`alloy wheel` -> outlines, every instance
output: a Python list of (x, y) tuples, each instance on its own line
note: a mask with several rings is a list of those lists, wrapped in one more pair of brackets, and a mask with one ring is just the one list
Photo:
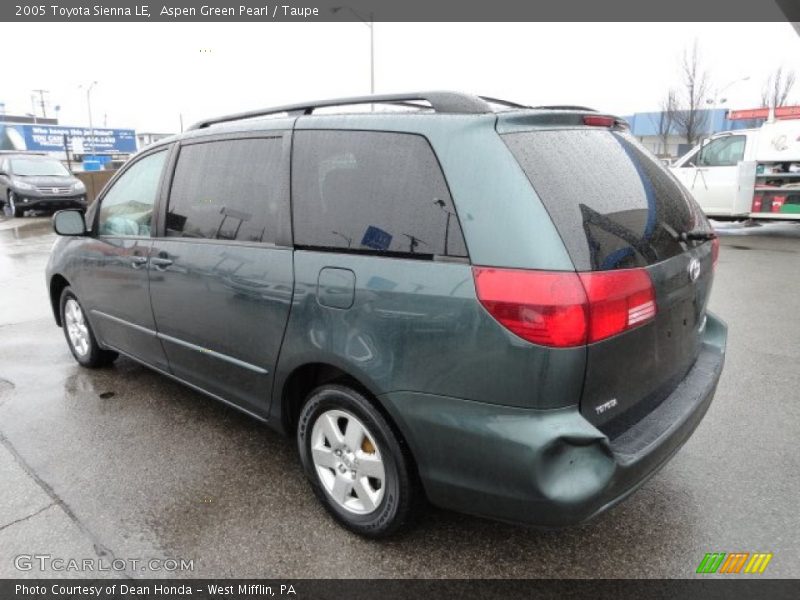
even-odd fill
[(68, 298), (65, 304), (64, 312), (65, 322), (70, 343), (77, 354), (82, 357), (86, 356), (90, 348), (90, 338), (88, 329), (83, 312), (77, 301), (73, 298)]
[(352, 414), (346, 411), (337, 409), (326, 411), (319, 415), (313, 426), (311, 436), (311, 454), (315, 469), (324, 488), (331, 498), (342, 508), (352, 513), (364, 515), (374, 512), (380, 504), (383, 498), (386, 485), (386, 474), (380, 451), (373, 436), (362, 422)]

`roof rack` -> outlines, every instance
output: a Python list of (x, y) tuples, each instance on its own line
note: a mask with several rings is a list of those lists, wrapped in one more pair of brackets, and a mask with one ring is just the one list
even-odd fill
[(423, 108), (429, 108), (414, 102), (426, 101), (435, 112), (454, 114), (483, 114), (493, 112), (489, 103), (495, 103), (520, 108), (528, 108), (510, 102), (476, 96), (464, 93), (443, 91), (433, 91), (399, 94), (373, 95), (334, 99), (280, 106), (232, 114), (203, 120), (191, 126), (189, 130), (200, 129), (226, 122), (242, 120), (283, 113), (294, 115), (311, 115), (317, 108), (364, 104), (393, 104)]

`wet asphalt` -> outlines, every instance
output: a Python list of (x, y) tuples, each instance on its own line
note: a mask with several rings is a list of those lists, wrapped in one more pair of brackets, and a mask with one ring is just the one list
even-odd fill
[[(0, 219), (0, 577), (81, 575), (74, 572), (17, 571), (13, 559), (20, 554), (48, 554), (54, 557), (122, 559), (180, 558), (194, 561), (194, 570), (173, 575), (199, 577), (692, 577), (705, 552), (771, 552), (775, 555), (763, 577), (800, 576), (800, 449), (800, 369), (796, 360), (800, 343), (800, 224), (726, 228), (711, 306), (730, 326), (727, 364), (714, 402), (697, 431), (675, 458), (628, 500), (588, 524), (568, 530), (542, 531), (506, 525), (429, 508), (410, 532), (385, 542), (368, 542), (338, 527), (316, 502), (301, 474), (292, 442), (247, 417), (123, 358), (110, 369), (91, 371), (79, 367), (70, 356), (61, 330), (54, 324), (45, 290), (44, 267), (53, 239), (48, 218)], [(167, 573), (128, 568), (105, 576), (158, 577)]]

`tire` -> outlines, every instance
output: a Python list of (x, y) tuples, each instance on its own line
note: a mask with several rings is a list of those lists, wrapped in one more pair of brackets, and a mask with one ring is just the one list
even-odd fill
[(19, 219), (25, 216), (25, 211), (24, 207), (17, 206), (17, 195), (13, 192), (8, 192), (8, 202), (6, 202), (6, 213), (10, 217), (14, 217)]
[(328, 384), (314, 390), (308, 397), (300, 414), (297, 432), (297, 442), (303, 468), (315, 494), (332, 516), (346, 528), (365, 537), (376, 538), (386, 537), (398, 531), (409, 523), (416, 511), (419, 495), (410, 457), (386, 420), (362, 394), (344, 385)]
[(13, 191), (9, 191), (7, 197), (6, 204), (4, 208), (4, 212), (7, 216), (11, 217), (20, 218), (24, 216), (24, 208), (16, 206), (16, 197)]
[(86, 368), (97, 368), (109, 365), (118, 357), (118, 352), (102, 349), (98, 344), (82, 306), (71, 288), (67, 286), (62, 292), (59, 304), (62, 328), (70, 350), (78, 363)]

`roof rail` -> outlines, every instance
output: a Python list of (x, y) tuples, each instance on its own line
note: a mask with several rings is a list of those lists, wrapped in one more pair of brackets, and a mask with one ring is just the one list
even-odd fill
[(545, 105), (541, 106), (536, 106), (531, 108), (541, 110), (560, 110), (579, 111), (583, 111), (598, 112), (597, 110), (592, 108), (583, 106), (575, 105)]
[(232, 114), (200, 121), (191, 126), (189, 130), (201, 129), (209, 126), (226, 122), (242, 120), (288, 112), (291, 115), (311, 115), (317, 108), (362, 104), (394, 104), (424, 108), (429, 108), (423, 105), (414, 104), (415, 101), (426, 101), (435, 112), (455, 114), (483, 114), (492, 112), (487, 100), (473, 95), (458, 92), (438, 91), (398, 94), (373, 95), (334, 99), (279, 106)]

